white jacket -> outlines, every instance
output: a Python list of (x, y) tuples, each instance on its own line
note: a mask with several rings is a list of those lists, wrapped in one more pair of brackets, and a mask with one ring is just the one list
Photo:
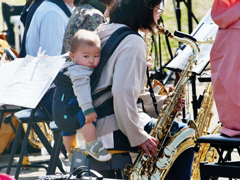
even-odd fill
[[(149, 121), (151, 117), (144, 113), (142, 111), (137, 104), (137, 99), (141, 96), (148, 101), (144, 102), (147, 113), (148, 111), (154, 112), (154, 108), (149, 93), (142, 94), (146, 81), (146, 71), (147, 67), (146, 58), (146, 48), (144, 40), (139, 36), (132, 34), (124, 38), (113, 53), (103, 69), (100, 80), (94, 93), (106, 88), (107, 86), (112, 85), (112, 92), (106, 94), (93, 102), (94, 107), (98, 106), (107, 99), (113, 96), (114, 102), (114, 114), (101, 119), (97, 123), (97, 132), (98, 136), (101, 136), (119, 129), (127, 136), (132, 147), (140, 145), (148, 139), (149, 135), (144, 131), (144, 127)], [(98, 34), (101, 40), (102, 46), (104, 45), (112, 33), (119, 28), (125, 26), (121, 24), (108, 24), (106, 23), (99, 26), (95, 32)], [(158, 97), (159, 107), (161, 107), (165, 98), (166, 97)]]

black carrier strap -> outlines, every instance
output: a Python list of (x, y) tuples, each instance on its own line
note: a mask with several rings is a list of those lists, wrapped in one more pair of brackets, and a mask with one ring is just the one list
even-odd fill
[(157, 102), (155, 97), (154, 92), (152, 88), (151, 81), (149, 75), (149, 71), (147, 66), (146, 76), (147, 74), (147, 79), (149, 87), (149, 90), (152, 100), (155, 110), (155, 111), (157, 115), (158, 117), (159, 115), (159, 113), (157, 107)]
[(60, 7), (65, 13), (65, 14), (69, 17), (69, 19), (72, 14), (66, 5), (63, 1), (64, 0), (45, 0), (53, 3), (54, 3)]
[[(122, 27), (115, 31), (110, 37), (104, 46), (101, 51), (101, 55), (100, 62), (96, 68), (94, 70), (90, 78), (91, 80), (90, 85), (91, 83), (91, 92), (93, 92), (96, 88), (100, 78), (100, 75), (104, 66), (119, 44), (127, 35), (131, 34), (135, 34), (140, 36), (138, 33), (132, 30), (128, 27)], [(113, 98), (110, 98), (99, 106), (100, 107), (95, 108), (96, 113), (98, 114), (98, 118), (104, 117), (109, 115), (114, 114), (113, 102)], [(92, 97), (93, 101), (99, 97), (106, 92), (111, 90), (111, 86), (108, 86), (107, 88), (101, 91), (96, 94), (92, 95)]]
[(127, 35), (131, 34), (135, 34), (140, 36), (138, 33), (132, 30), (128, 27), (122, 27), (115, 31), (110, 37), (107, 42), (104, 46), (101, 51), (101, 57), (99, 65), (95, 68), (91, 76), (91, 91), (93, 92), (97, 86), (98, 82), (99, 82), (100, 76), (101, 73), (103, 68), (110, 57), (118, 45)]

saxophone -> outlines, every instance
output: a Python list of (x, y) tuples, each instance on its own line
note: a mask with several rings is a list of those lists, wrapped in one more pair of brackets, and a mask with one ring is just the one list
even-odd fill
[[(152, 84), (152, 88), (156, 94), (157, 93), (159, 95), (168, 95), (168, 92), (166, 88), (165, 90), (165, 88), (158, 80), (154, 79), (153, 78)], [(152, 38), (152, 34), (150, 33), (145, 33), (143, 37), (144, 41), (146, 44), (146, 60), (148, 61), (149, 58), (151, 58), (151, 48)], [(148, 82), (147, 81), (145, 87), (148, 88), (149, 86)]]
[[(29, 143), (33, 148), (40, 149), (44, 146), (38, 136), (33, 129), (32, 127), (30, 130), (30, 131), (28, 139), (29, 139)], [(46, 137), (49, 142), (53, 140), (54, 139), (53, 134), (51, 130), (46, 122), (39, 122), (37, 123), (40, 128), (41, 129), (43, 133)], [(26, 132), (28, 124), (24, 123), (23, 124), (23, 128), (25, 132)]]
[(124, 169), (124, 173), (128, 176), (129, 179), (152, 179), (150, 180), (164, 179), (171, 167), (175, 160), (182, 152), (191, 147), (195, 147), (195, 140), (198, 135), (197, 128), (194, 122), (192, 121), (189, 122), (189, 126), (182, 129), (177, 133), (173, 136), (170, 135), (170, 130), (174, 120), (178, 112), (178, 103), (179, 99), (183, 97), (185, 87), (191, 75), (194, 63), (196, 64), (199, 52), (199, 49), (197, 43), (206, 43), (209, 41), (201, 41), (193, 40), (184, 36), (180, 38), (173, 35), (167, 30), (161, 26), (157, 26), (159, 34), (163, 34), (177, 41), (181, 42), (186, 43), (191, 46), (193, 51), (193, 55), (189, 57), (188, 63), (185, 66), (180, 75), (180, 79), (176, 85), (173, 89), (173, 91), (169, 93), (169, 97), (166, 104), (163, 106), (157, 121), (155, 125), (151, 130), (150, 135), (158, 139), (158, 152), (157, 156), (148, 157), (144, 151), (145, 150), (140, 150), (139, 154), (136, 160), (133, 165), (127, 164)]
[[(208, 134), (208, 130), (211, 120), (212, 116), (214, 115), (212, 111), (211, 111), (214, 101), (213, 96), (212, 83), (210, 82), (208, 83), (207, 83), (205, 88), (204, 90), (203, 99), (196, 119), (195, 122), (198, 129), (199, 136), (203, 136)], [(199, 163), (203, 161), (211, 162), (215, 162), (218, 158), (218, 154), (215, 148), (210, 147), (210, 144), (205, 143), (203, 144), (198, 144), (199, 151), (195, 153), (192, 166), (192, 174), (191, 176), (193, 180), (200, 180), (200, 165)], [(220, 122), (213, 130), (210, 134), (214, 134), (218, 133), (221, 127), (221, 126)]]

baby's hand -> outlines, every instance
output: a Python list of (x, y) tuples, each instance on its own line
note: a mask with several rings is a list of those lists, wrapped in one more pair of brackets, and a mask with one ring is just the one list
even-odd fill
[(97, 114), (94, 112), (92, 112), (90, 113), (85, 116), (86, 121), (84, 122), (86, 123), (92, 123), (93, 121), (96, 122)]

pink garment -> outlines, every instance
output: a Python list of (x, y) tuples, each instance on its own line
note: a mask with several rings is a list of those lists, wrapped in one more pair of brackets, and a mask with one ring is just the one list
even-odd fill
[(1, 173), (0, 174), (0, 180), (15, 180), (15, 178), (7, 174)]
[(220, 132), (229, 136), (236, 136), (240, 135), (240, 0), (215, 0), (212, 8), (211, 15), (213, 20), (219, 27), (211, 52), (210, 56), (211, 70), (211, 75), (213, 87), (213, 92), (214, 98), (219, 115), (219, 119), (223, 126), (220, 131)]

